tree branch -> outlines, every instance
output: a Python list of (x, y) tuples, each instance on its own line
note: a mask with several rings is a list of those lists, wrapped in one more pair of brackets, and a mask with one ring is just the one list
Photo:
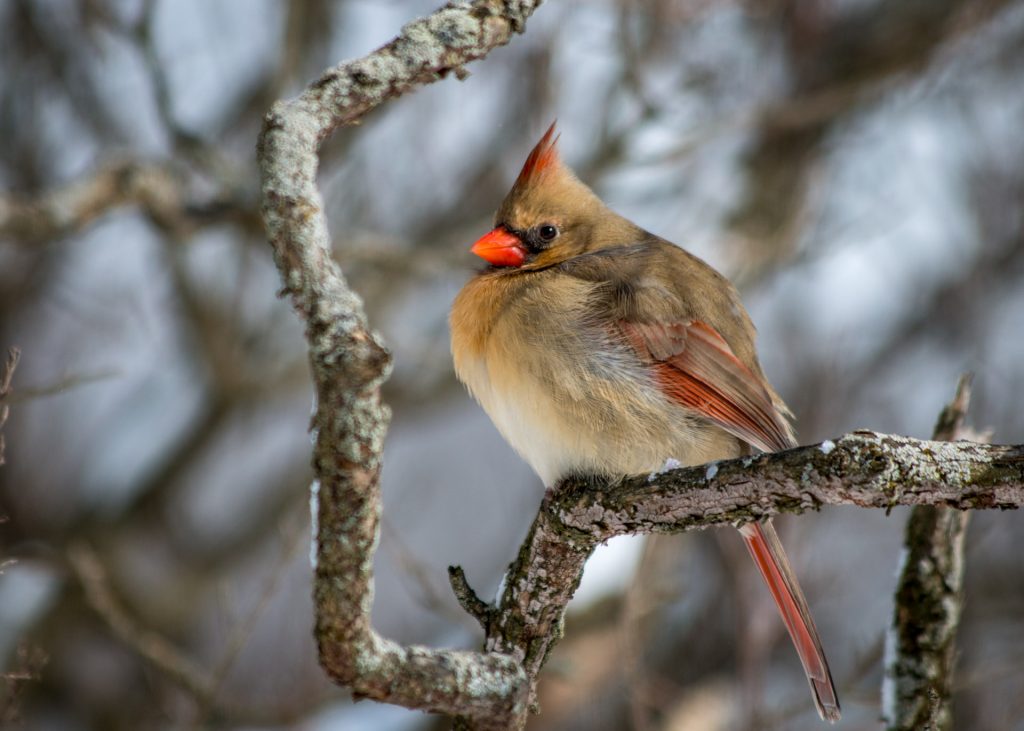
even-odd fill
[(67, 555), (68, 563), (84, 592), (87, 603), (97, 615), (103, 619), (114, 635), (152, 665), (202, 701), (213, 701), (211, 693), (212, 683), (208, 673), (199, 665), (183, 654), (165, 638), (140, 626), (116, 599), (110, 587), (105, 570), (99, 558), (91, 548), (82, 542), (71, 547)]
[(829, 504), (890, 509), (898, 505), (940, 505), (963, 510), (983, 508), (1013, 509), (1024, 505), (1024, 445), (999, 445), (938, 442), (860, 430), (836, 439), (779, 452), (678, 469), (651, 477), (635, 475), (613, 483), (580, 477), (564, 481), (555, 492), (550, 509), (565, 528), (599, 541), (630, 533), (671, 532), (762, 519), (780, 513), (800, 513)]
[(568, 478), (549, 493), (506, 579), (506, 589), (487, 637), (487, 650), (506, 652), (523, 661), (528, 677), (534, 679), (557, 640), (565, 608), (582, 576), (583, 565), (597, 545), (616, 536), (640, 533), (675, 532), (762, 519), (782, 512), (801, 513), (831, 504), (890, 509), (898, 505), (940, 505), (961, 510), (981, 508), (1011, 509), (1024, 505), (1024, 445), (1011, 446), (926, 441), (859, 430), (833, 441), (772, 453), (675, 470), (650, 477), (642, 475), (612, 481), (583, 477)]
[(471, 3), (450, 3), (428, 17), (408, 24), (395, 40), (366, 57), (330, 68), (296, 100), (276, 103), (266, 117), (258, 146), (262, 185), (262, 214), (286, 292), (305, 323), (316, 394), (314, 468), (319, 482), (314, 494), (316, 524), (315, 631), (322, 666), (335, 681), (351, 687), (356, 697), (371, 697), (409, 707), (471, 717), (482, 729), (523, 725), (526, 709), (527, 680), (519, 664), (507, 656), (404, 647), (382, 638), (371, 629), (372, 557), (379, 531), (381, 450), (390, 413), (380, 401), (380, 386), (390, 372), (390, 355), (368, 326), (360, 299), (350, 289), (330, 255), (330, 240), (316, 179), (319, 145), (337, 126), (352, 124), (381, 103), (453, 72), (461, 76), (463, 64), (482, 57), (520, 31), (541, 0), (477, 0)]
[(254, 226), (252, 209), (224, 183), (214, 195), (200, 198), (190, 195), (183, 171), (177, 170), (175, 165), (130, 160), (110, 163), (92, 173), (31, 198), (0, 197), (0, 240), (9, 239), (22, 244), (40, 244), (76, 233), (109, 212), (121, 207), (134, 206), (161, 230), (185, 233), (211, 223), (231, 220), (248, 227)]
[[(951, 701), (956, 630), (959, 624), (962, 599), (965, 535), (970, 513), (934, 506), (915, 506), (907, 520), (901, 570), (896, 590), (893, 624), (886, 638), (886, 666), (883, 687), (883, 709), (888, 731), (911, 731), (918, 729), (945, 731), (952, 728)], [(963, 424), (970, 400), (971, 377), (964, 374), (959, 382), (955, 398), (941, 413), (934, 431), (935, 439), (951, 441), (964, 437)]]

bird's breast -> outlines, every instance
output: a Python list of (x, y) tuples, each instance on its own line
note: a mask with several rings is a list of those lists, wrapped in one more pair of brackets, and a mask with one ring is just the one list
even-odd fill
[(469, 282), (455, 301), (451, 315), (452, 349), (456, 373), (507, 440), (549, 486), (570, 472), (613, 474), (641, 473), (658, 469), (669, 456), (687, 465), (730, 455), (732, 441), (665, 397), (648, 367), (595, 316), (596, 284), (567, 277), (551, 277), (552, 281), (515, 282), (519, 278), (484, 275)]

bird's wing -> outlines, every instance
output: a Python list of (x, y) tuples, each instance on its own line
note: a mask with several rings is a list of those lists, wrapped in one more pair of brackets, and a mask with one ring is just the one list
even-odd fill
[(776, 407), (769, 392), (758, 377), (738, 359), (723, 337), (709, 325), (697, 320), (667, 323), (620, 320), (613, 325), (640, 359), (652, 366), (662, 391), (675, 402), (697, 412), (723, 429), (763, 451), (777, 451), (794, 446), (795, 442), (790, 424)]
[(599, 284), (595, 308), (613, 337), (621, 341), (654, 371), (664, 395), (680, 405), (695, 411), (723, 429), (763, 451), (779, 451), (796, 445), (785, 406), (766, 383), (757, 363), (752, 337), (754, 329), (732, 285), (700, 259), (648, 233), (639, 243), (614, 247), (577, 256), (561, 265), (563, 273)]
[[(774, 451), (794, 446), (795, 442), (790, 425), (775, 406), (765, 386), (735, 355), (726, 342), (713, 328), (699, 321), (680, 322), (669, 324), (619, 321), (617, 326), (632, 349), (654, 368), (661, 390), (676, 402), (699, 413), (725, 430), (764, 451)], [(831, 721), (839, 720), (840, 708), (830, 670), (811, 614), (795, 575), (770, 521), (742, 526), (740, 532), (778, 607), (808, 678), (817, 709), (822, 718)]]
[[(753, 327), (730, 284), (700, 261), (681, 250), (652, 238), (641, 244), (579, 256), (561, 268), (570, 275), (600, 283), (596, 308), (611, 337), (620, 342), (653, 371), (663, 395), (762, 451), (776, 451), (796, 445), (785, 407), (766, 383), (757, 364), (752, 341)], [(840, 709), (831, 675), (809, 608), (770, 521), (742, 526), (740, 532), (778, 607), (804, 667), (820, 715), (831, 722), (839, 719)], [(689, 258), (688, 266), (666, 267), (666, 260)], [(730, 330), (730, 319), (721, 319), (724, 311), (738, 320)], [(728, 329), (725, 336), (708, 321)]]

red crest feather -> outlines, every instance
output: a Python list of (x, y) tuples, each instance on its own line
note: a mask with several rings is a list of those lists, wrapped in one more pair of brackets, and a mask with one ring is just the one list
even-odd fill
[(555, 135), (556, 122), (553, 122), (540, 140), (529, 154), (516, 181), (516, 186), (523, 186), (536, 183), (544, 174), (557, 166), (560, 160), (556, 146), (559, 137)]

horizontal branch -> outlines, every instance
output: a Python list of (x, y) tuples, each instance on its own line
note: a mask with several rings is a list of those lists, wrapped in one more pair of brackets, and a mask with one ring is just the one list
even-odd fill
[(838, 439), (784, 451), (675, 470), (652, 477), (630, 477), (610, 485), (579, 477), (564, 481), (552, 507), (563, 525), (600, 541), (619, 535), (647, 532), (675, 532), (697, 527), (748, 522), (785, 512), (800, 513), (829, 504), (889, 509), (899, 505), (939, 505), (959, 509), (1012, 509), (1024, 505), (1024, 445), (994, 445), (965, 442), (938, 442), (858, 430)]
[(566, 607), (580, 581), (586, 561), (598, 544), (615, 536), (655, 532), (674, 533), (719, 525), (745, 523), (785, 512), (800, 513), (829, 504), (888, 509), (900, 505), (937, 505), (960, 509), (996, 508), (1009, 509), (1024, 506), (1024, 445), (1009, 446), (920, 440), (859, 430), (833, 441), (778, 452), (616, 480), (580, 476), (566, 479), (549, 493), (506, 579), (506, 589), (488, 626), (487, 649), (509, 654), (521, 661), (532, 684), (558, 639)]
[(35, 197), (0, 197), (0, 239), (27, 244), (39, 244), (76, 233), (115, 209), (133, 206), (162, 230), (184, 233), (211, 223), (232, 220), (246, 226), (256, 225), (252, 206), (238, 197), (225, 182), (213, 196), (197, 197), (191, 194), (184, 172), (176, 164), (127, 160), (110, 163), (87, 175), (44, 192)]

